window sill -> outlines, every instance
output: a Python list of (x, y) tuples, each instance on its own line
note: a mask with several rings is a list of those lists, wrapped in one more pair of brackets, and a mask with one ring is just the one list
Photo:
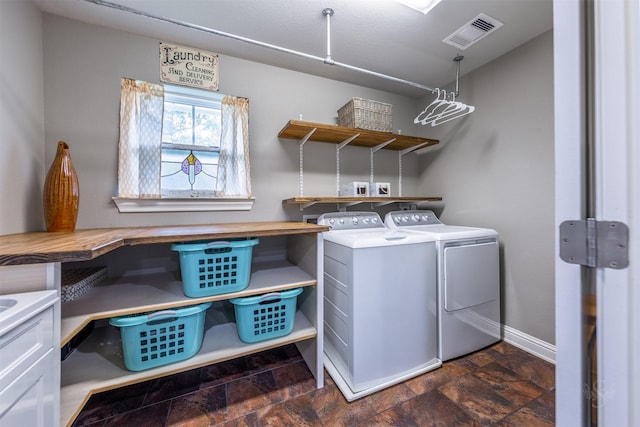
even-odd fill
[(256, 198), (193, 198), (189, 199), (183, 198), (146, 199), (113, 197), (112, 199), (116, 205), (120, 213), (140, 213), (163, 212), (195, 212), (218, 211), (242, 211), (251, 210)]

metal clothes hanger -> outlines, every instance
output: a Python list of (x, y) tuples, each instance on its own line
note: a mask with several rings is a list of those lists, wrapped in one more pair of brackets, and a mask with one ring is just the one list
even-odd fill
[[(437, 88), (437, 97), (420, 113), (414, 118), (414, 124), (422, 123), (420, 122), (425, 119), (431, 114), (430, 109), (434, 108), (443, 101), (446, 100), (446, 91)], [(443, 94), (443, 99), (440, 98), (441, 93)]]
[(451, 93), (451, 100), (447, 100), (446, 91), (441, 91), (445, 94), (443, 99), (440, 98), (440, 90), (438, 90), (438, 96), (414, 119), (414, 123), (418, 124), (435, 126), (469, 114), (475, 110), (475, 106), (470, 106), (455, 99), (459, 94), (459, 88), (460, 62), (464, 57), (458, 54), (453, 60), (456, 62), (456, 88), (455, 92)]

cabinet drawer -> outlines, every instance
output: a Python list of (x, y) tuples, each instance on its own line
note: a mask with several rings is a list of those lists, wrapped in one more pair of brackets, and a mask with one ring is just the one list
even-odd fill
[(32, 365), (19, 372), (13, 371), (17, 373), (16, 378), (6, 387), (0, 388), (0, 426), (24, 426), (41, 427), (58, 425), (57, 420), (53, 419), (56, 413), (54, 406), (58, 402), (54, 397), (57, 392), (54, 380), (55, 359), (59, 355), (51, 348)]
[(0, 390), (3, 390), (19, 376), (53, 347), (53, 307), (49, 307), (11, 330), (0, 337), (0, 353), (2, 356), (0, 366)]

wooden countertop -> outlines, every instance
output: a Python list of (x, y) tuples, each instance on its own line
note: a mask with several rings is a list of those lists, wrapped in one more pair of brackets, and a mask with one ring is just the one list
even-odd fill
[(329, 227), (299, 222), (281, 221), (283, 222), (254, 222), (173, 226), (135, 227), (127, 228), (85, 229), (72, 232), (35, 232), (0, 236), (0, 266), (39, 263), (81, 261), (90, 260), (123, 246), (214, 239), (270, 236), (294, 234), (318, 233), (328, 231)]

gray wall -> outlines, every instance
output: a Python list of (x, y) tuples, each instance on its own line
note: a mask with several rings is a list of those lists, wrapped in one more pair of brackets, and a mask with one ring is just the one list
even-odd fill
[(554, 292), (554, 194), (553, 38), (551, 30), (465, 77), (460, 82), (460, 100), (476, 107), (476, 111), (470, 115), (435, 128), (434, 138), (441, 138), (441, 144), (420, 154), (420, 194), (441, 194), (446, 198), (442, 217), (446, 223), (493, 228), (500, 233), (504, 324), (549, 343), (555, 343)]
[[(82, 185), (78, 228), (163, 224), (294, 219), (302, 217), (298, 208), (284, 208), (280, 200), (298, 195), (298, 143), (290, 140), (279, 140), (276, 135), (288, 120), (303, 114), (305, 120), (334, 123), (337, 109), (354, 95), (394, 104), (394, 127), (404, 133), (441, 139), (441, 144), (420, 155), (408, 155), (404, 161), (404, 194), (423, 196), (442, 195), (445, 199), (443, 218), (447, 223), (496, 228), (501, 234), (504, 321), (509, 326), (554, 344), (553, 252), (553, 147), (552, 36), (549, 32), (461, 79), (462, 100), (478, 107), (474, 114), (433, 129), (412, 125), (412, 119), (428, 101), (422, 101), (225, 56), (221, 57), (221, 92), (250, 97), (252, 173), (256, 205), (251, 212), (144, 214), (119, 214), (110, 198), (116, 195), (119, 83), (122, 76), (158, 82), (157, 41), (38, 12), (29, 1), (0, 1), (0, 41), (3, 51), (13, 54), (16, 74), (4, 66), (0, 71), (1, 120), (0, 135), (5, 154), (0, 165), (0, 198), (1, 208), (0, 235), (43, 229), (41, 198), (45, 172), (53, 159), (57, 140), (67, 140)], [(335, 190), (335, 145), (315, 143), (305, 145), (305, 195), (333, 195)], [(369, 178), (369, 150), (349, 146), (342, 154), (343, 181)], [(397, 153), (383, 150), (375, 156), (376, 180), (390, 181), (397, 190)], [(336, 208), (327, 206), (306, 211), (312, 213)], [(44, 66), (44, 97), (42, 82)]]
[(4, 60), (0, 70), (0, 145), (3, 151), (0, 160), (0, 235), (43, 229), (44, 225), (42, 210), (42, 190), (45, 172), (44, 147), (44, 133), (42, 35), (42, 14), (30, 1), (14, 0), (1, 0), (0, 5), (0, 51)]
[[(252, 212), (120, 214), (111, 199), (117, 192), (117, 151), (120, 77), (127, 77), (154, 82), (159, 82), (158, 40), (44, 14), (45, 118), (46, 160), (52, 162), (57, 140), (64, 140), (69, 143), (74, 164), (79, 177), (81, 193), (78, 228), (292, 219), (302, 218), (298, 207), (284, 208), (281, 201), (298, 195), (299, 180), (298, 142), (291, 140), (278, 140), (277, 135), (289, 119), (297, 119), (302, 113), (304, 120), (325, 123), (336, 123), (337, 109), (355, 95), (393, 104), (395, 127), (407, 129), (413, 118), (415, 105), (414, 99), (226, 56), (220, 56), (220, 92), (250, 98), (250, 143), (252, 183), (256, 202)], [(305, 195), (334, 196), (336, 176), (335, 144), (307, 143), (305, 147)], [(369, 179), (369, 149), (348, 146), (341, 153), (341, 182)], [(397, 153), (386, 150), (375, 153), (376, 180), (391, 182), (397, 188), (398, 174)], [(403, 163), (403, 190), (406, 195), (416, 194), (419, 157), (413, 156)], [(327, 205), (323, 209), (335, 211), (335, 206)], [(215, 46), (200, 47), (215, 52)]]

